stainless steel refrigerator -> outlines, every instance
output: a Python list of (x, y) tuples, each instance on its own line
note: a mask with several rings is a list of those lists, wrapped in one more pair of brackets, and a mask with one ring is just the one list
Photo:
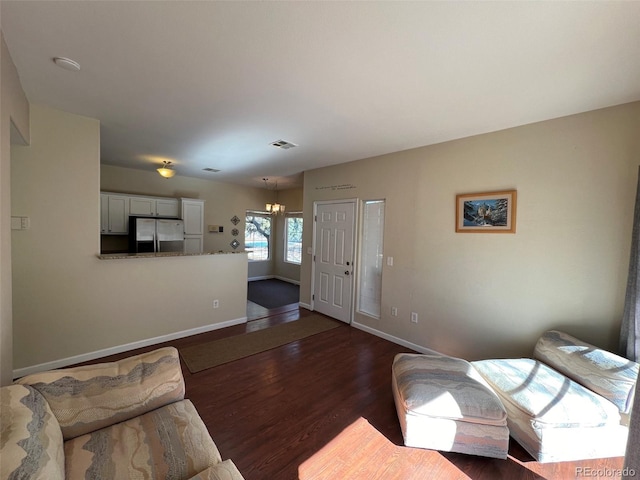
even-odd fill
[(177, 252), (184, 252), (184, 227), (183, 220), (175, 219), (161, 219), (131, 216), (129, 219), (129, 253)]

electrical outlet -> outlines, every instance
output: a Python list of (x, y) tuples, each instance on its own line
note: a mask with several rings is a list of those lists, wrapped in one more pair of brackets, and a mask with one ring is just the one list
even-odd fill
[(398, 314), (398, 312), (397, 307), (391, 307), (391, 315), (393, 316), (397, 316)]
[(220, 300), (216, 299), (214, 300), (213, 301), (213, 308), (215, 309), (219, 308), (219, 301)]
[(417, 324), (418, 322), (418, 314), (415, 312), (411, 312), (411, 322)]

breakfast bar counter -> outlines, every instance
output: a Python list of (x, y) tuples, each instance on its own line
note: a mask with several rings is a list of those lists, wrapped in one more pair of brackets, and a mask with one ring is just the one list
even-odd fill
[(219, 251), (217, 252), (185, 253), (183, 252), (165, 252), (143, 253), (118, 253), (98, 254), (97, 257), (102, 260), (117, 260), (128, 259), (151, 258), (181, 257), (186, 256), (198, 256), (219, 255), (236, 254), (247, 253), (244, 251), (231, 252)]

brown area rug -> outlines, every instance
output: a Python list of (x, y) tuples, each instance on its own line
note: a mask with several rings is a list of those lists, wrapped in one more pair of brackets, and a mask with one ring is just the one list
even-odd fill
[(281, 346), (291, 342), (323, 332), (340, 326), (340, 322), (318, 315), (313, 315), (293, 321), (256, 331), (179, 349), (181, 355), (190, 372), (194, 373)]

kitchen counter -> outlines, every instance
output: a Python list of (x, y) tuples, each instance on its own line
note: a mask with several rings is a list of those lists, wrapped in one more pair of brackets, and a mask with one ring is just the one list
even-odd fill
[(220, 251), (216, 252), (191, 253), (175, 252), (168, 252), (146, 253), (121, 253), (99, 254), (96, 256), (102, 260), (115, 260), (128, 259), (151, 258), (160, 258), (173, 257), (192, 256), (215, 255), (221, 255), (245, 253), (245, 251), (229, 252)]

